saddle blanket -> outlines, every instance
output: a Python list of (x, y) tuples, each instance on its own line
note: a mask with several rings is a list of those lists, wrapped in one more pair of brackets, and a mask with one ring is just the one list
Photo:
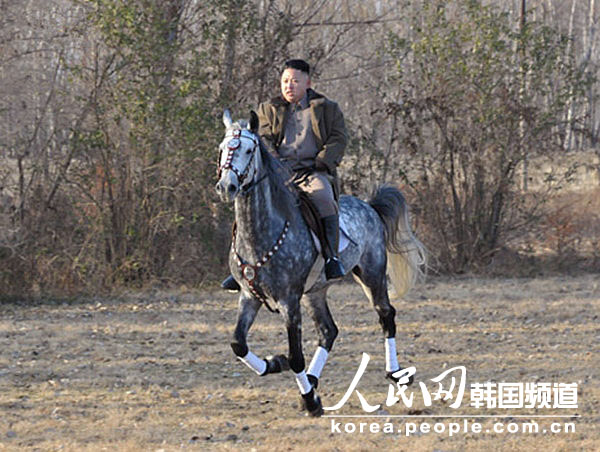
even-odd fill
[[(347, 227), (344, 221), (342, 216), (340, 214), (339, 219), (339, 230), (340, 228), (339, 240), (338, 253), (340, 253), (347, 247), (350, 242), (350, 238), (347, 231)], [(314, 244), (319, 254), (321, 254), (322, 250), (321, 248), (321, 244), (317, 236), (312, 229), (310, 229)]]

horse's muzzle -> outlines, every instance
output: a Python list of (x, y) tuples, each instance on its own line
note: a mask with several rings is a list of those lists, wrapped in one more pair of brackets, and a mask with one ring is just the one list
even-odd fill
[(232, 202), (239, 191), (238, 185), (230, 181), (227, 181), (222, 178), (215, 186), (216, 191), (220, 198), (224, 202)]

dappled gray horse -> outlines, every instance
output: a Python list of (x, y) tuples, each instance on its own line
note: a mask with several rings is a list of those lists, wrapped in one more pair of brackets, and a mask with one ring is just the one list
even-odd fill
[[(235, 202), (235, 222), (229, 259), (231, 273), (241, 286), (237, 322), (231, 347), (238, 358), (261, 376), (290, 369), (294, 372), (305, 407), (312, 416), (319, 416), (324, 412), (316, 390), (319, 378), (338, 332), (327, 305), (326, 294), (332, 282), (326, 281), (321, 262), (320, 273), (307, 284), (311, 270), (320, 257), (310, 231), (302, 217), (297, 192), (289, 186), (290, 174), (284, 166), (264, 148), (257, 133), (258, 119), (253, 111), (249, 123), (243, 120), (234, 123), (226, 110), (223, 116), (226, 132), (220, 151), (217, 191), (223, 201)], [(368, 203), (351, 196), (341, 196), (340, 201), (340, 217), (352, 242), (340, 255), (345, 269), (352, 269), (354, 277), (361, 285), (376, 311), (385, 336), (386, 370), (389, 378), (400, 369), (396, 354), (394, 310), (388, 298), (386, 266), (398, 297), (413, 285), (425, 258), (424, 248), (410, 230), (407, 204), (399, 190), (390, 186), (380, 186)], [(282, 313), (288, 334), (289, 354), (261, 359), (248, 350), (247, 335), (262, 304), (270, 310)], [(300, 300), (315, 321), (319, 335), (319, 346), (307, 370), (302, 350)]]

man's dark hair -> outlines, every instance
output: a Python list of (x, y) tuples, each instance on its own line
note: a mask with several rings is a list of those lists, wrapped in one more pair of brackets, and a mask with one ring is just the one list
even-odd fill
[(310, 65), (305, 61), (301, 59), (291, 59), (287, 61), (286, 61), (284, 65), (284, 70), (289, 68), (290, 69), (294, 69), (299, 70), (309, 75), (310, 75)]

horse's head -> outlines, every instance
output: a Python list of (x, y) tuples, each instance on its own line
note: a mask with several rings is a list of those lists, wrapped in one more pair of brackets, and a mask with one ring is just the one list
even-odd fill
[(226, 128), (225, 136), (220, 145), (218, 177), (218, 181), (215, 188), (222, 201), (232, 202), (240, 192), (252, 184), (258, 170), (258, 160), (257, 155), (259, 148), (259, 139), (256, 133), (258, 129), (258, 117), (253, 110), (248, 124), (244, 121), (233, 122), (229, 110), (224, 110), (223, 121)]

